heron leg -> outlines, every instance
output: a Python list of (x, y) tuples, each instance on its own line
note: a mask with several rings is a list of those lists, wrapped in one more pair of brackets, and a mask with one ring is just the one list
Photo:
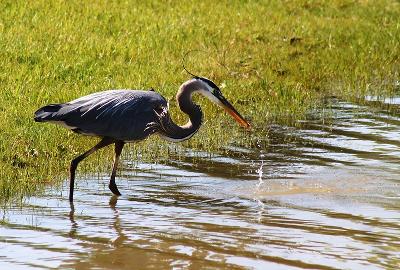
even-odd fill
[(80, 162), (87, 157), (96, 151), (100, 149), (113, 143), (114, 142), (112, 139), (108, 138), (103, 138), (100, 142), (90, 149), (81, 155), (77, 157), (71, 161), (70, 170), (70, 186), (69, 201), (72, 202), (73, 200), (74, 185), (75, 177), (75, 172), (79, 163)]
[(120, 156), (125, 143), (122, 141), (118, 141), (116, 142), (115, 143), (115, 154), (112, 172), (110, 179), (109, 185), (109, 189), (113, 192), (113, 194), (120, 196), (121, 194), (119, 191), (115, 182), (116, 173)]

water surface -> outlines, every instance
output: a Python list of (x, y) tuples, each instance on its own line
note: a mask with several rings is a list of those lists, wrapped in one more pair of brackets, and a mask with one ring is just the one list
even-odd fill
[(338, 102), (322, 118), (316, 115), (303, 122), (301, 128), (272, 127), (268, 137), (258, 139), (261, 146), (267, 138), (270, 146), (251, 149), (244, 149), (237, 145), (230, 145), (226, 155), (210, 155), (206, 153), (186, 151), (182, 157), (173, 157), (165, 164), (139, 164), (126, 160), (121, 164), (122, 174), (116, 179), (123, 196), (117, 198), (111, 196), (107, 187), (108, 175), (78, 178), (74, 204), (70, 204), (67, 198), (68, 182), (60, 189), (49, 189), (44, 195), (27, 199), (22, 205), (5, 208), (0, 215), (0, 269), (214, 269), (398, 269), (400, 265), (400, 192), (399, 180), (400, 164), (400, 118), (383, 112), (372, 112), (370, 108)]

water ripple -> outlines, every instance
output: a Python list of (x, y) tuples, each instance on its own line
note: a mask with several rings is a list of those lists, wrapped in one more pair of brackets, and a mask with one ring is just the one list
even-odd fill
[(67, 201), (68, 182), (59, 190), (50, 188), (44, 196), (27, 198), (22, 205), (4, 207), (0, 217), (0, 269), (85, 269), (89, 268), (114, 269), (328, 269), (398, 269), (400, 262), (400, 184), (398, 178), (400, 170), (399, 117), (380, 112), (372, 112), (368, 107), (340, 102), (332, 105), (329, 115), (323, 118), (314, 117), (301, 123), (300, 128), (272, 126), (268, 136), (268, 149), (246, 149), (239, 145), (229, 145), (226, 155), (190, 151), (183, 148), (179, 158), (174, 156), (162, 164), (135, 163), (126, 159), (117, 182), (123, 194), (120, 198), (111, 197), (107, 187), (108, 176), (78, 178), (74, 205)]

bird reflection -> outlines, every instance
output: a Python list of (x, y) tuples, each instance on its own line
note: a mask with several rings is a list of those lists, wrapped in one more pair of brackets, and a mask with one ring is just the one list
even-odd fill
[(119, 214), (119, 212), (116, 206), (118, 201), (118, 196), (115, 195), (111, 197), (109, 203), (110, 208), (114, 211), (114, 219), (113, 226), (118, 235), (116, 239), (113, 241), (113, 245), (117, 247), (121, 246), (128, 238), (123, 232), (121, 225)]
[(74, 203), (72, 202), (70, 202), (70, 207), (69, 218), (71, 222), (71, 230), (70, 228), (69, 236), (72, 237), (76, 236), (76, 234), (78, 226), (77, 222), (76, 222), (74, 217), (75, 211)]
[[(117, 247), (122, 245), (128, 238), (123, 232), (120, 219), (119, 212), (116, 206), (118, 201), (118, 196), (115, 195), (110, 198), (109, 205), (110, 209), (114, 212), (112, 224), (112, 226), (115, 231), (117, 235), (117, 237), (113, 240), (111, 240), (113, 245)], [(77, 230), (79, 226), (75, 219), (75, 210), (74, 203), (70, 201), (69, 221), (70, 219), (71, 224), (71, 228), (69, 234), (70, 238), (76, 238), (77, 236)]]

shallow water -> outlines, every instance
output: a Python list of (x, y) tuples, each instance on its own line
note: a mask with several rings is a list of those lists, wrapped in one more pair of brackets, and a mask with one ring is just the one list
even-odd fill
[(301, 128), (273, 127), (269, 135), (269, 146), (248, 150), (232, 144), (225, 156), (190, 151), (178, 158), (173, 157), (165, 164), (137, 164), (126, 160), (121, 164), (122, 172), (117, 181), (122, 197), (111, 197), (107, 186), (108, 176), (78, 178), (74, 204), (70, 205), (67, 199), (67, 181), (61, 189), (49, 189), (44, 196), (28, 198), (22, 206), (5, 208), (0, 215), (0, 269), (43, 269), (47, 268), (68, 269), (242, 269), (399, 269), (400, 263), (400, 118), (383, 112), (371, 112), (370, 108), (337, 102), (326, 114), (323, 120), (315, 115), (303, 123)]

